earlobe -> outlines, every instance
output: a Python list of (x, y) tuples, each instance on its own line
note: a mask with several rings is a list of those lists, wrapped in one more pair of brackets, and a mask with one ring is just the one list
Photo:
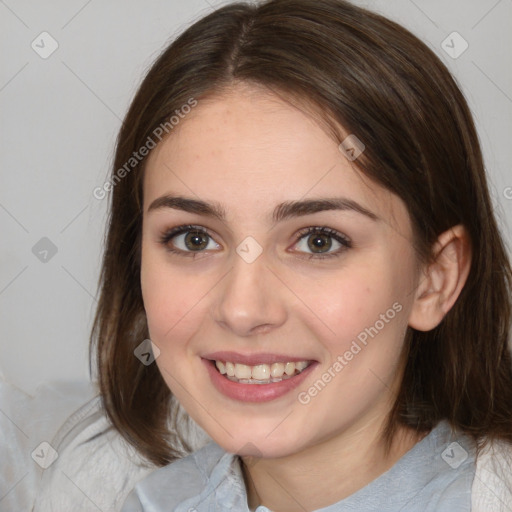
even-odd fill
[(424, 269), (415, 292), (415, 299), (409, 319), (409, 326), (417, 330), (426, 331), (434, 329), (442, 320), (457, 300), (469, 274), (471, 263), (471, 245), (466, 229), (461, 225), (457, 225), (442, 233), (438, 238), (433, 249), (435, 260)]

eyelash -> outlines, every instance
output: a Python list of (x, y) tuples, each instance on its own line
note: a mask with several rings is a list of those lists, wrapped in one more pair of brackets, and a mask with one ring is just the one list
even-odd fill
[[(342, 247), (335, 252), (325, 253), (311, 253), (303, 257), (319, 259), (324, 259), (334, 257), (338, 257), (348, 249), (353, 247), (352, 243), (348, 237), (331, 228), (324, 226), (314, 226), (300, 229), (294, 245), (304, 238), (310, 235), (315, 234), (327, 235), (340, 243)], [(191, 230), (207, 236), (213, 239), (205, 229), (199, 226), (191, 225), (182, 225), (170, 229), (161, 234), (160, 243), (170, 252), (182, 256), (195, 258), (199, 254), (205, 251), (185, 251), (171, 247), (169, 243), (173, 238), (181, 234), (187, 233)]]

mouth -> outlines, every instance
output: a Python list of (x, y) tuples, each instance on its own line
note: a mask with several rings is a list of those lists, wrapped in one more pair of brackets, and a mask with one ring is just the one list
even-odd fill
[(310, 361), (291, 361), (275, 362), (271, 364), (258, 364), (252, 366), (240, 363), (236, 363), (229, 361), (215, 360), (215, 366), (221, 375), (223, 375), (232, 382), (236, 382), (242, 384), (256, 384), (262, 385), (280, 382), (285, 379), (289, 379), (298, 375), (313, 363)]
[(298, 358), (285, 355), (269, 354), (257, 354), (247, 355), (231, 352), (217, 352), (212, 354), (203, 355), (201, 358), (210, 377), (212, 383), (217, 390), (228, 398), (244, 402), (267, 402), (287, 395), (304, 381), (319, 363), (315, 360)]

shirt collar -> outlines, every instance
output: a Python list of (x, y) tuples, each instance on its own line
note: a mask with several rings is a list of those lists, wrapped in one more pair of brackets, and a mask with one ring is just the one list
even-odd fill
[[(380, 488), (385, 487), (391, 495), (406, 491), (412, 494), (434, 480), (449, 469), (441, 454), (455, 437), (447, 421), (441, 421), (432, 431), (405, 454), (394, 466), (358, 491), (340, 502), (321, 509), (317, 512), (334, 512), (340, 510), (355, 510), (350, 507), (366, 500), (368, 493), (373, 494), (376, 483)], [(196, 463), (198, 467), (207, 468), (203, 476), (207, 484), (200, 494), (183, 502), (176, 508), (176, 512), (224, 512), (235, 510), (239, 512), (250, 512), (247, 502), (247, 495), (240, 456), (225, 452), (214, 443), (210, 443), (205, 449), (211, 448), (209, 453), (215, 452), (218, 456), (210, 458), (206, 465), (204, 449), (196, 453)], [(424, 467), (420, 477), (413, 483), (403, 467), (419, 456)], [(258, 506), (254, 512), (272, 512), (266, 506)], [(473, 451), (467, 444), (466, 449)]]

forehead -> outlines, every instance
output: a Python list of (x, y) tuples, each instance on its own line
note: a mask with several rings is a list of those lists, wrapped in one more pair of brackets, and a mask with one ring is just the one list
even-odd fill
[(267, 213), (279, 202), (309, 198), (343, 196), (367, 206), (384, 218), (399, 224), (409, 220), (403, 201), (381, 186), (369, 180), (342, 153), (325, 128), (314, 117), (266, 90), (243, 86), (224, 94), (199, 101), (197, 105), (150, 154), (146, 165), (144, 181), (144, 211), (155, 198), (168, 193), (183, 195), (223, 204), (228, 213), (233, 209), (243, 209), (249, 217), (255, 213)]

